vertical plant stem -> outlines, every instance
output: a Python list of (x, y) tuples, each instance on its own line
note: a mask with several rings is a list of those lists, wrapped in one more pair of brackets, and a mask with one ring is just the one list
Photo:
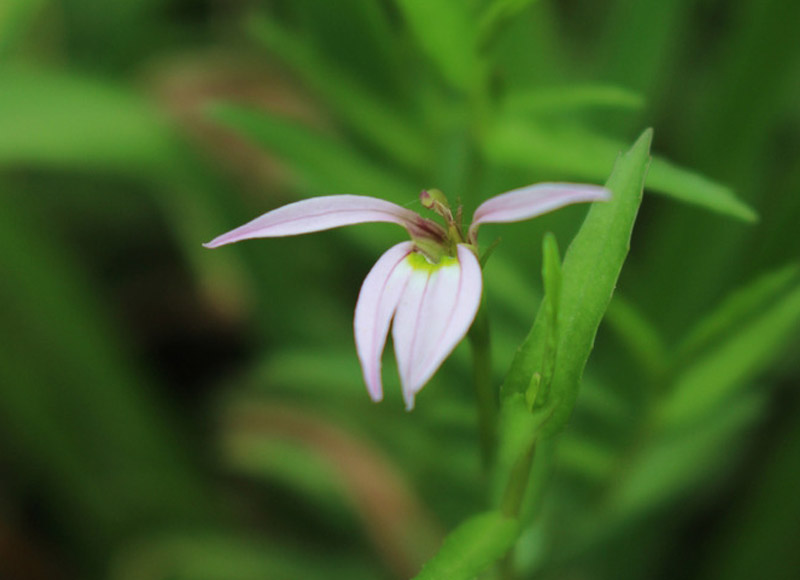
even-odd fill
[(501, 511), (506, 517), (513, 518), (519, 517), (522, 504), (525, 497), (529, 481), (534, 456), (536, 449), (536, 443), (533, 441), (529, 448), (518, 458), (503, 496), (501, 506)]
[(493, 457), (496, 435), (497, 409), (497, 394), (491, 379), (491, 345), (489, 323), (485, 305), (482, 303), (469, 334), (473, 360), (473, 370), (475, 387), (481, 452), (484, 468), (488, 469)]
[[(554, 439), (546, 439), (539, 441), (534, 439), (526, 450), (518, 459), (512, 470), (510, 478), (501, 500), (500, 508), (504, 516), (519, 520), (522, 514), (523, 504), (528, 518), (535, 519), (540, 511), (544, 495), (546, 484), (551, 475), (556, 443)], [(500, 564), (500, 576), (505, 580), (513, 580), (516, 576), (513, 563), (514, 554), (513, 547), (506, 555)]]

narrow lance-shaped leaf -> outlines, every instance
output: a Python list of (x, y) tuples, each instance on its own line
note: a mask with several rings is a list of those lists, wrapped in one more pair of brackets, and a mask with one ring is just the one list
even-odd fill
[(527, 393), (536, 374), (542, 375), (548, 335), (547, 306), (540, 308), (530, 333), (517, 352), (501, 391), (499, 442), (496, 467), (492, 484), (495, 498), (505, 490), (514, 467), (538, 437), (554, 433), (561, 429), (571, 414), (585, 364), (593, 345), (594, 337), (612, 294), (629, 246), (630, 235), (642, 196), (642, 186), (647, 167), (652, 131), (647, 131), (639, 139), (629, 153), (621, 158), (607, 184), (612, 193), (611, 202), (593, 205), (581, 229), (567, 252), (562, 270), (558, 307), (558, 333), (556, 365), (546, 400), (540, 399), (530, 412)]
[(481, 81), (482, 69), (477, 53), (477, 27), (467, 3), (459, 0), (395, 0), (417, 42), (430, 59), (438, 68), (447, 81), (457, 88), (469, 92)]
[(630, 246), (630, 238), (642, 196), (642, 190), (649, 161), (649, 149), (652, 138), (652, 130), (647, 130), (637, 141), (629, 152), (620, 159), (607, 184), (613, 194), (610, 203), (593, 205), (584, 223), (565, 254), (558, 325), (559, 330), (558, 353), (548, 406), (552, 409), (544, 429), (544, 435), (556, 433), (565, 425), (571, 414), (578, 392), (583, 371), (593, 346), (596, 333), (608, 306)]
[(402, 163), (412, 167), (424, 167), (428, 161), (430, 153), (424, 140), (408, 118), (404, 118), (401, 111), (396, 110), (353, 78), (313, 51), (306, 42), (283, 29), (275, 21), (264, 18), (254, 18), (248, 22), (248, 30), (254, 38), (275, 53), (295, 71), (305, 83), (325, 97), (326, 102), (350, 128)]
[(42, 69), (0, 66), (0, 164), (32, 164), (44, 166), (98, 168), (131, 171), (167, 169), (175, 161), (177, 150), (170, 127), (146, 101), (123, 87), (100, 79)]
[[(607, 174), (622, 144), (616, 140), (572, 126), (554, 128), (542, 126), (518, 114), (509, 114), (494, 125), (483, 144), (486, 156), (501, 165), (537, 170), (560, 171), (572, 177), (595, 179)], [(732, 217), (749, 222), (757, 221), (758, 216), (752, 208), (737, 198), (730, 189), (696, 173), (675, 165), (664, 159), (656, 157), (653, 161), (647, 177), (647, 186), (655, 192)]]
[(533, 374), (526, 396), (526, 402), (530, 408), (544, 406), (548, 399), (550, 386), (553, 376), (558, 346), (558, 320), (562, 278), (561, 259), (554, 234), (548, 233), (543, 239), (543, 264), (542, 271), (545, 293), (542, 306), (545, 323), (544, 339), (540, 371)]
[(742, 387), (781, 353), (788, 338), (800, 328), (800, 288), (795, 287), (792, 291), (773, 304), (763, 313), (687, 370), (679, 378), (671, 394), (660, 409), (659, 418), (664, 424), (675, 425), (698, 420)]
[(505, 517), (499, 511), (490, 511), (473, 516), (448, 535), (436, 556), (426, 563), (421, 572), (416, 576), (414, 580), (471, 580), (508, 552), (516, 540), (519, 532), (519, 526), (517, 520)]
[(645, 100), (640, 94), (624, 88), (613, 85), (590, 84), (527, 89), (511, 92), (505, 100), (505, 107), (513, 114), (525, 114), (560, 113), (599, 108), (612, 108), (638, 110), (644, 106)]
[[(628, 236), (624, 240), (626, 254), (631, 229), (641, 195), (641, 183), (636, 184), (639, 190), (637, 194), (632, 192), (633, 188), (632, 183), (638, 175), (634, 170), (640, 157), (644, 155), (643, 165), (639, 169), (644, 177), (648, 150), (642, 140), (651, 135), (646, 132), (629, 153), (620, 160), (608, 184), (613, 193), (612, 201), (604, 204), (598, 204), (592, 207), (581, 230), (567, 253), (571, 263), (581, 259), (580, 254), (576, 257), (577, 247), (585, 248), (584, 253), (593, 245), (599, 253), (611, 242), (607, 239), (614, 234), (609, 229), (625, 216), (630, 223), (623, 223), (627, 228)], [(540, 309), (530, 333), (516, 355), (503, 386), (503, 397), (507, 398), (513, 394), (524, 392), (542, 359), (544, 332), (546, 327), (544, 311)], [(576, 273), (566, 271), (567, 263), (565, 258), (562, 280), (567, 283), (568, 279), (573, 286), (578, 282)], [(591, 258), (582, 258), (588, 262), (586, 265), (592, 273), (600, 264), (590, 262)], [(627, 199), (627, 204), (636, 207), (630, 208), (620, 206), (626, 199), (622, 195), (632, 199)], [(590, 233), (598, 235), (597, 239), (584, 241)], [(568, 308), (575, 309), (576, 305), (568, 302)], [(562, 288), (562, 313), (565, 305)], [(593, 286), (591, 277), (587, 285)], [(641, 147), (645, 147), (645, 153), (641, 153)], [(577, 266), (571, 265), (570, 269), (574, 270)], [(603, 210), (598, 217), (597, 211)], [(623, 236), (625, 231), (617, 235)]]
[(676, 350), (674, 366), (692, 357), (718, 340), (729, 337), (733, 330), (741, 326), (758, 314), (762, 313), (765, 304), (774, 304), (776, 299), (785, 292), (797, 278), (800, 269), (796, 263), (764, 275), (724, 300), (713, 312), (699, 322), (681, 342)]
[(689, 489), (711, 478), (737, 457), (736, 446), (742, 441), (743, 433), (764, 413), (765, 401), (764, 393), (753, 392), (735, 400), (730, 405), (718, 406), (705, 422), (660, 433), (631, 457), (624, 473), (609, 490), (609, 495), (605, 502), (607, 525), (610, 529), (630, 518), (640, 518), (655, 508), (676, 500)]

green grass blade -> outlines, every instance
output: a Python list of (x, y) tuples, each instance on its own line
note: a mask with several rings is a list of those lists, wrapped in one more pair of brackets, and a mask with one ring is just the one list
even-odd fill
[(763, 311), (765, 305), (772, 304), (781, 294), (785, 293), (797, 278), (800, 268), (793, 264), (764, 275), (731, 295), (709, 315), (700, 321), (679, 344), (674, 355), (676, 366), (722, 339), (727, 339), (736, 328)]
[(167, 166), (172, 158), (173, 146), (171, 130), (148, 103), (123, 87), (99, 79), (40, 69), (0, 66), (0, 156), (0, 165), (25, 164), (61, 167), (77, 167), (131, 170)]
[[(574, 127), (553, 128), (541, 126), (517, 115), (501, 119), (488, 135), (484, 144), (484, 150), (488, 158), (499, 165), (544, 172), (561, 172), (570, 177), (598, 180), (607, 175), (617, 154), (624, 148), (621, 142)], [(646, 185), (655, 192), (748, 222), (756, 221), (757, 215), (753, 209), (738, 199), (730, 189), (693, 172), (679, 167), (661, 158), (655, 158), (647, 177)]]
[(318, 55), (323, 55), (327, 63), (336, 63), (339, 68), (348, 70), (353, 77), (359, 79), (371, 88), (384, 94), (397, 96), (398, 91), (403, 92), (412, 87), (403, 84), (405, 69), (401, 51), (405, 49), (398, 40), (401, 35), (395, 17), (387, 3), (370, 0), (342, 0), (335, 2), (320, 2), (316, 0), (296, 0), (280, 8), (273, 5), (267, 8), (276, 20), (281, 19), (305, 40), (305, 45), (309, 47)]
[(589, 84), (587, 85), (570, 85), (555, 87), (524, 89), (512, 92), (505, 98), (505, 106), (511, 114), (534, 114), (571, 112), (591, 109), (610, 108), (608, 109), (637, 110), (643, 108), (645, 101), (641, 95), (628, 89), (612, 85)]
[(754, 222), (758, 221), (758, 215), (753, 208), (737, 198), (732, 190), (726, 186), (717, 183), (695, 172), (679, 167), (667, 160), (656, 156), (653, 160), (646, 185), (654, 191), (667, 195), (683, 202), (696, 205), (747, 222)]
[(736, 459), (735, 445), (744, 430), (763, 414), (765, 407), (765, 399), (761, 393), (752, 393), (748, 396), (738, 399), (730, 405), (717, 408), (706, 422), (695, 424), (692, 428), (663, 431), (655, 440), (651, 440), (634, 462), (626, 467), (623, 481), (613, 489), (608, 505), (609, 513), (614, 520), (621, 521), (638, 517), (679, 497), (683, 492), (708, 480)]
[(403, 117), (403, 111), (395, 110), (376, 95), (371, 93), (343, 71), (338, 69), (312, 50), (302, 39), (281, 28), (275, 21), (257, 16), (248, 22), (248, 30), (253, 37), (285, 62), (312, 88), (324, 98), (326, 102), (352, 130), (397, 160), (411, 167), (424, 167), (431, 156), (425, 139), (415, 129), (411, 119)]
[(542, 306), (545, 325), (542, 358), (539, 366), (540, 372), (534, 373), (526, 393), (526, 401), (531, 409), (545, 406), (548, 401), (550, 386), (553, 376), (558, 349), (559, 330), (558, 325), (562, 280), (561, 260), (555, 237), (549, 233), (543, 238), (543, 262), (542, 273), (545, 292)]
[(659, 417), (666, 425), (678, 425), (700, 419), (745, 386), (781, 354), (788, 340), (800, 327), (800, 287), (795, 287), (791, 292), (767, 306), (763, 313), (752, 320), (679, 376), (671, 393), (659, 410)]
[(444, 78), (454, 87), (468, 93), (472, 92), (482, 81), (482, 64), (478, 57), (477, 48), (477, 24), (469, 10), (468, 3), (457, 0), (395, 0), (407, 23), (417, 43), (430, 60), (437, 67)]
[(519, 526), (516, 520), (505, 517), (498, 511), (490, 511), (473, 516), (448, 535), (436, 556), (426, 563), (421, 572), (416, 576), (414, 580), (471, 580), (508, 552), (518, 538)]

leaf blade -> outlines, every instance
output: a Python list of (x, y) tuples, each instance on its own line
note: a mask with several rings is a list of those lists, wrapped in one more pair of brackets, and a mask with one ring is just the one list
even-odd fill
[[(488, 134), (484, 142), (484, 151), (488, 158), (500, 165), (538, 171), (559, 171), (571, 176), (587, 179), (600, 179), (607, 175), (618, 152), (624, 149), (623, 144), (617, 140), (576, 127), (544, 127), (518, 115), (508, 115), (498, 121)], [(678, 166), (655, 155), (645, 184), (654, 192), (747, 222), (756, 222), (759, 216), (752, 208), (737, 198), (732, 190), (701, 175)]]
[(479, 574), (508, 551), (517, 539), (519, 528), (517, 520), (505, 517), (498, 511), (489, 511), (471, 517), (448, 535), (436, 556), (426, 563), (421, 572), (416, 576), (414, 580), (470, 580)]

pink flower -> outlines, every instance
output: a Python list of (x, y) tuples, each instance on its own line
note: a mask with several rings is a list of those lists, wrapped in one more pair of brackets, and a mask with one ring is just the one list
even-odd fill
[(390, 325), (406, 408), (413, 409), (415, 397), (466, 334), (479, 308), (482, 291), (482, 275), (477, 253), (478, 227), (484, 223), (501, 223), (525, 220), (570, 204), (610, 199), (610, 192), (600, 186), (559, 183), (542, 183), (521, 188), (491, 198), (477, 208), (465, 237), (461, 224), (461, 207), (453, 215), (443, 194), (436, 190), (423, 191), (420, 196), (423, 205), (444, 218), (445, 226), (396, 204), (368, 196), (340, 195), (313, 198), (290, 204), (269, 212), (242, 226), (220, 236), (204, 246), (212, 248), (246, 239), (290, 236), (368, 222), (391, 222), (405, 227), (413, 240), (395, 245), (382, 255), (364, 280), (356, 306), (354, 324), (356, 346), (368, 392), (375, 402), (382, 400), (381, 360)]

